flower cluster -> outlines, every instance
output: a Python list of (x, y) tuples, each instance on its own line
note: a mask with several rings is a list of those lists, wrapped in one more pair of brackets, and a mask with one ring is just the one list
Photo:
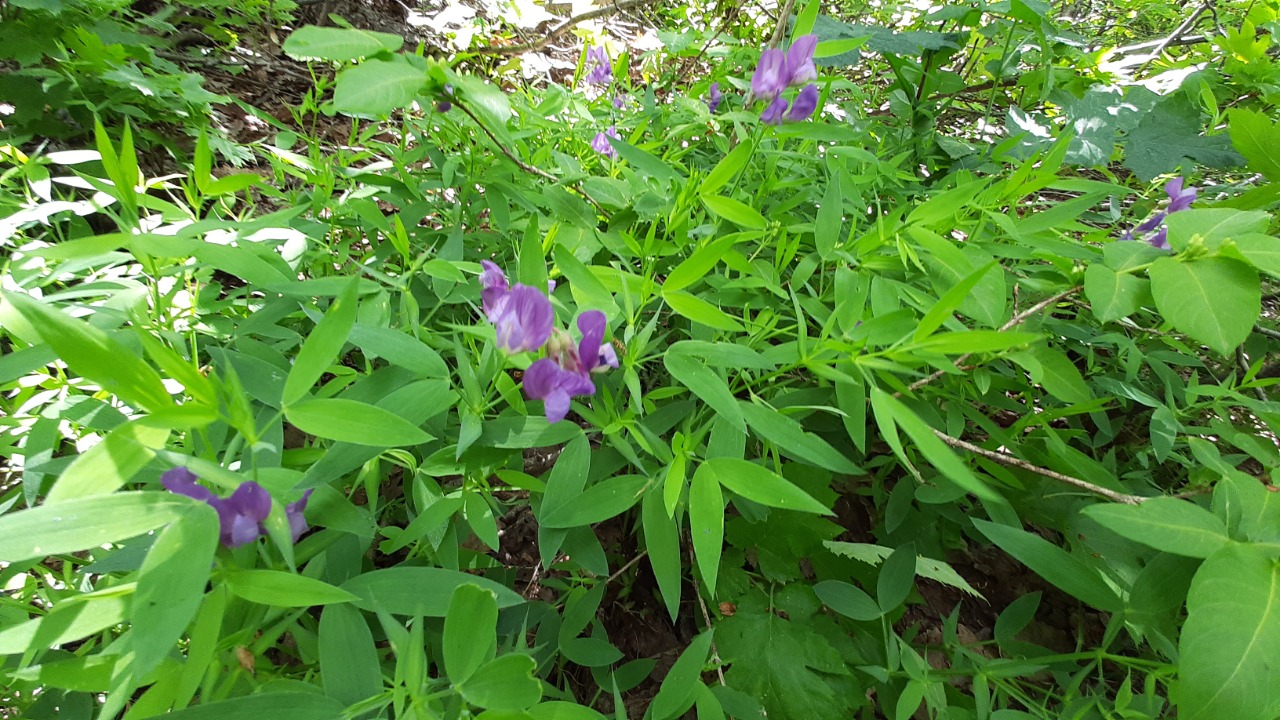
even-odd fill
[(611, 158), (616, 158), (618, 155), (617, 151), (610, 143), (609, 138), (619, 139), (620, 137), (616, 126), (610, 126), (606, 131), (597, 133), (591, 142), (591, 146), (595, 151)]
[[(267, 533), (263, 523), (269, 515), (271, 508), (271, 496), (257, 482), (249, 481), (242, 484), (227, 498), (219, 498), (208, 489), (198, 484), (196, 475), (183, 466), (167, 470), (160, 479), (165, 488), (172, 492), (205, 502), (216, 510), (220, 521), (220, 541), (225, 547), (234, 548), (248, 543)], [(308, 528), (303, 514), (312, 490), (307, 490), (299, 500), (286, 506), (286, 513), (293, 541), (297, 541)]]
[[(766, 100), (769, 104), (761, 116), (762, 123), (778, 125), (784, 122), (798, 122), (809, 118), (816, 110), (819, 96), (818, 87), (810, 81), (817, 79), (817, 71), (813, 59), (818, 40), (816, 35), (808, 34), (797, 39), (786, 52), (780, 49), (768, 49), (764, 51), (751, 81), (752, 96)], [(791, 104), (782, 97), (783, 90), (798, 85), (804, 85)]]
[(612, 346), (604, 341), (606, 330), (606, 316), (598, 310), (585, 311), (576, 322), (582, 338), (576, 345), (567, 334), (557, 329), (553, 331), (554, 313), (549, 299), (535, 288), (520, 284), (510, 287), (503, 271), (494, 262), (482, 261), (482, 304), (487, 317), (495, 325), (499, 345), (505, 352), (535, 351), (547, 346), (547, 356), (532, 363), (524, 374), (523, 386), (526, 397), (543, 401), (548, 422), (558, 422), (567, 415), (572, 397), (593, 395), (596, 389), (591, 374), (618, 367), (618, 358)]
[(718, 82), (713, 82), (709, 89), (706, 101), (705, 101), (709, 110), (713, 115), (724, 98)]
[(1163, 250), (1171, 249), (1167, 239), (1168, 230), (1163, 223), (1169, 214), (1183, 210), (1188, 209), (1197, 197), (1197, 189), (1193, 187), (1184, 187), (1184, 181), (1182, 177), (1171, 179), (1164, 187), (1168, 199), (1168, 206), (1154, 214), (1140, 225), (1133, 231), (1126, 231), (1122, 240), (1134, 240), (1135, 236), (1141, 236), (1149, 234), (1146, 239), (1153, 247)]
[(604, 46), (595, 46), (588, 50), (587, 59), (591, 66), (586, 75), (584, 81), (590, 85), (608, 85), (613, 79), (612, 66)]

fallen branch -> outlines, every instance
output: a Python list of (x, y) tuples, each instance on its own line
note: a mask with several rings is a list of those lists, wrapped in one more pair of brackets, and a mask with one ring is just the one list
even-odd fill
[(576, 25), (586, 21), (599, 18), (637, 6), (655, 4), (654, 0), (616, 0), (608, 6), (585, 12), (570, 17), (551, 29), (546, 35), (536, 41), (519, 45), (502, 47), (494, 46), (473, 49), (472, 51), (482, 54), (505, 55), (512, 55), (540, 50), (545, 47), (556, 38)]

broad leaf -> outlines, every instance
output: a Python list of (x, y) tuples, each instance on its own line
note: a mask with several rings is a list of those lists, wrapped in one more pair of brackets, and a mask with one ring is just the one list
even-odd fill
[(1149, 270), (1152, 283), (1152, 292), (1158, 309), (1175, 328), (1223, 355), (1228, 355), (1248, 337), (1261, 312), (1261, 294), (1257, 271), (1238, 260), (1214, 257), (1188, 262), (1166, 257), (1156, 261)]
[(1084, 514), (1111, 530), (1131, 540), (1165, 552), (1190, 557), (1205, 558), (1215, 553), (1229, 541), (1225, 526), (1215, 515), (1189, 501), (1171, 498), (1154, 498), (1139, 505), (1099, 504), (1083, 509)]

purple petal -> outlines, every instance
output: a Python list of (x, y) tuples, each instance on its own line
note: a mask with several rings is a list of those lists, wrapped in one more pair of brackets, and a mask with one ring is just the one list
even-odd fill
[(505, 274), (499, 266), (487, 260), (481, 260), (483, 271), (480, 278), (482, 285), (482, 302), (484, 313), (493, 322), (498, 312), (501, 299), (508, 293), (508, 282)]
[(308, 528), (304, 515), (305, 507), (314, 489), (307, 489), (300, 499), (286, 506), (286, 515), (290, 528), (292, 539), (296, 543), (301, 536)]
[(1165, 212), (1161, 211), (1151, 216), (1136, 228), (1136, 233), (1145, 233), (1156, 229), (1164, 220), (1166, 216)]
[(267, 491), (254, 481), (247, 481), (239, 486), (232, 495), (225, 500), (230, 510), (236, 514), (250, 519), (257, 523), (264, 521), (270, 513), (271, 507), (271, 497)]
[(1167, 228), (1162, 228), (1147, 241), (1154, 247), (1161, 250), (1169, 250), (1171, 246), (1169, 244), (1167, 240)]
[(813, 57), (818, 41), (817, 35), (808, 34), (796, 39), (788, 50), (786, 57), (786, 66), (788, 70), (788, 85), (797, 85), (808, 82), (817, 78), (817, 71), (813, 61)]
[(551, 333), (554, 320), (554, 312), (549, 299), (540, 290), (521, 284), (516, 284), (500, 307), (497, 318), (493, 321), (496, 327), (498, 344), (505, 352), (513, 353), (538, 350), (545, 344)]
[(600, 346), (600, 355), (596, 370), (599, 370), (604, 367), (611, 368), (617, 368), (619, 364), (618, 358), (614, 348), (610, 343), (606, 343)]
[(710, 87), (708, 93), (708, 97), (706, 101), (710, 113), (715, 113), (723, 98), (723, 94), (721, 90), (718, 82), (713, 82)]
[(244, 515), (231, 515), (223, 524), (222, 531), (220, 537), (222, 544), (230, 548), (236, 548), (253, 541), (262, 534), (262, 529), (259, 523)]
[(1179, 177), (1168, 182), (1165, 187), (1165, 191), (1171, 201), (1167, 211), (1170, 213), (1188, 209), (1195, 200), (1198, 192), (1197, 188), (1193, 187), (1183, 188), (1183, 178)]
[(185, 467), (175, 467), (165, 472), (161, 477), (161, 482), (164, 487), (171, 492), (201, 501), (208, 502), (215, 499), (215, 495), (208, 489), (197, 483), (197, 476)]
[(752, 78), (751, 85), (753, 94), (761, 98), (773, 99), (787, 86), (789, 77), (785, 52), (779, 49), (768, 49), (763, 52), (760, 61)]
[(790, 110), (786, 115), (786, 120), (793, 122), (802, 121), (809, 118), (815, 111), (818, 103), (819, 93), (816, 84), (809, 84), (799, 92)]
[(775, 98), (761, 116), (761, 121), (766, 124), (779, 125), (783, 122), (783, 116), (787, 108), (788, 104), (786, 100), (779, 96)]
[(609, 136), (604, 132), (600, 132), (596, 134), (591, 142), (591, 147), (597, 152), (612, 158), (617, 158), (617, 151), (614, 149), (609, 141)]
[(594, 395), (595, 387), (588, 375), (566, 370), (549, 358), (543, 358), (533, 363), (525, 372), (523, 382), (526, 398), (544, 400), (545, 413), (549, 422), (557, 422), (565, 417), (569, 409), (571, 395)]
[(603, 312), (596, 310), (590, 310), (581, 314), (577, 321), (577, 326), (582, 335), (578, 348), (579, 358), (585, 371), (589, 372), (599, 364), (600, 358), (600, 349), (606, 330), (606, 318)]

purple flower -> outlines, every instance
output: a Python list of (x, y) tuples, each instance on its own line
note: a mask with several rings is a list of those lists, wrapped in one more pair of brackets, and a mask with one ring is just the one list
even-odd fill
[(591, 147), (598, 152), (611, 158), (616, 158), (618, 154), (609, 141), (609, 138), (620, 139), (616, 126), (610, 126), (606, 131), (597, 133), (591, 142)]
[(482, 262), (482, 306), (487, 318), (494, 324), (499, 347), (509, 353), (539, 350), (550, 336), (554, 319), (554, 312), (548, 297), (538, 289), (518, 283), (509, 289), (505, 273), (495, 264), (487, 260)]
[(1167, 212), (1171, 213), (1183, 210), (1188, 209), (1197, 196), (1197, 188), (1191, 187), (1183, 189), (1184, 179), (1180, 177), (1170, 180), (1165, 187), (1165, 191), (1169, 198), (1170, 202)]
[(613, 97), (612, 103), (615, 109), (622, 110), (625, 106), (625, 99), (622, 95), (618, 94)]
[(443, 88), (443, 93), (445, 97), (439, 100), (436, 105), (437, 112), (445, 113), (450, 111), (453, 105), (451, 101), (454, 94), (454, 87), (450, 84), (445, 84)]
[(608, 85), (613, 79), (612, 66), (606, 51), (603, 46), (596, 46), (588, 50), (587, 61), (593, 64), (585, 77), (585, 83), (592, 85)]
[(495, 318), (495, 314), (499, 300), (508, 293), (508, 282), (505, 274), (499, 266), (489, 260), (481, 260), (483, 271), (481, 275), (482, 289), (482, 299), (483, 309), (486, 315), (492, 322)]
[[(165, 488), (172, 492), (205, 502), (216, 510), (220, 523), (220, 541), (225, 547), (234, 548), (251, 542), (267, 532), (263, 524), (271, 509), (271, 497), (258, 483), (251, 481), (244, 482), (228, 498), (219, 498), (208, 489), (198, 484), (196, 476), (187, 468), (180, 467), (167, 470), (160, 479)], [(287, 506), (286, 513), (294, 542), (308, 529), (303, 513), (312, 491), (308, 490), (301, 499)]]
[(1155, 249), (1166, 250), (1172, 249), (1167, 240), (1168, 229), (1162, 226), (1160, 230), (1150, 237), (1148, 241)]
[(780, 96), (774, 98), (770, 104), (761, 115), (761, 121), (766, 124), (779, 125), (783, 122), (783, 115), (789, 105), (786, 100)]
[(768, 49), (763, 52), (759, 63), (752, 77), (751, 84), (752, 93), (757, 97), (773, 100), (788, 86), (790, 74), (787, 65), (786, 53), (779, 49)]
[(709, 89), (706, 103), (710, 112), (714, 114), (723, 99), (723, 95), (718, 82), (713, 82)]
[(816, 84), (809, 84), (800, 91), (791, 107), (790, 111), (786, 113), (785, 119), (790, 122), (798, 122), (807, 119), (813, 114), (817, 106), (819, 93)]
[(549, 357), (538, 360), (525, 371), (523, 382), (525, 394), (528, 398), (543, 400), (547, 420), (553, 423), (562, 420), (568, 413), (571, 397), (593, 395), (596, 389), (590, 374), (617, 367), (618, 361), (613, 347), (605, 342), (606, 318), (599, 310), (589, 310), (578, 317), (577, 325), (583, 337), (576, 346), (563, 334), (548, 345)]
[(816, 79), (818, 75), (813, 59), (818, 39), (815, 34), (808, 34), (796, 39), (786, 53), (786, 66), (788, 74), (788, 85), (793, 86), (809, 82)]

